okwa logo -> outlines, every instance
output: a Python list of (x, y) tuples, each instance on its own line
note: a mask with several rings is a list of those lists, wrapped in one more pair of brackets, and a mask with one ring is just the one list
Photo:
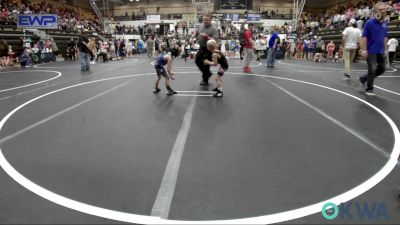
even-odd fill
[(325, 219), (329, 220), (333, 220), (339, 217), (342, 220), (386, 220), (390, 219), (390, 214), (388, 209), (385, 203), (381, 202), (368, 203), (366, 202), (357, 202), (353, 203), (349, 202), (347, 203), (343, 203), (338, 206), (333, 203), (328, 203), (323, 206), (322, 211), (322, 215)]

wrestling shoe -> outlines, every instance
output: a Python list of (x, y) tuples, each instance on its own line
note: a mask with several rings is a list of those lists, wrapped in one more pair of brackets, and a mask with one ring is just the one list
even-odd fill
[(168, 96), (171, 96), (175, 94), (179, 94), (175, 91), (174, 92), (171, 88), (171, 90), (168, 90), (167, 93)]
[(153, 93), (157, 94), (158, 93), (162, 90), (158, 88), (154, 88), (153, 91)]

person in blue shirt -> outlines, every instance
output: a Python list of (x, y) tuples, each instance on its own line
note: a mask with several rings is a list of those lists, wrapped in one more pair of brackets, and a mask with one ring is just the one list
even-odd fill
[(367, 95), (371, 96), (375, 95), (373, 91), (374, 79), (378, 76), (384, 73), (386, 69), (385, 54), (387, 51), (387, 22), (385, 22), (386, 14), (387, 7), (385, 3), (379, 2), (374, 6), (373, 11), (374, 17), (366, 22), (362, 36), (361, 42), (360, 55), (365, 58), (367, 58), (368, 68), (368, 73), (365, 75), (360, 77), (360, 81), (363, 85), (367, 82), (367, 87), (365, 91)]
[(274, 67), (275, 61), (275, 55), (278, 43), (279, 37), (275, 27), (272, 27), (271, 30), (271, 36), (269, 40), (268, 45), (269, 49), (268, 50), (267, 67)]
[(313, 39), (311, 39), (309, 47), (309, 51), (312, 55), (311, 54), (311, 59), (313, 59), (316, 53), (317, 45), (316, 47), (317, 41), (315, 36)]
[[(179, 54), (179, 52), (173, 53), (172, 52), (172, 56), (167, 54), (165, 54), (166, 46), (162, 44), (161, 48), (162, 52), (157, 58), (155, 64), (155, 68), (157, 75), (157, 77), (154, 89), (153, 88), (153, 93), (158, 94), (161, 90), (159, 87), (159, 83), (161, 79), (161, 77), (164, 77), (167, 91), (167, 95), (171, 96), (175, 94), (177, 94), (177, 92), (173, 90), (170, 86), (170, 79), (173, 80), (175, 79), (174, 75), (172, 71), (172, 64), (173, 58), (176, 58)], [(167, 68), (164, 67), (166, 66)]]
[(304, 51), (303, 49), (303, 54), (302, 58), (306, 58), (304, 59), (309, 60), (309, 54), (308, 56), (309, 52), (310, 39), (309, 41), (309, 39), (305, 39), (303, 43), (303, 47)]
[(143, 51), (144, 47), (144, 41), (140, 39), (138, 42), (138, 46), (137, 44), (138, 48), (138, 52), (139, 54)]
[(20, 58), (20, 64), (22, 68), (28, 67), (31, 66), (32, 62), (32, 52), (31, 48), (26, 48)]

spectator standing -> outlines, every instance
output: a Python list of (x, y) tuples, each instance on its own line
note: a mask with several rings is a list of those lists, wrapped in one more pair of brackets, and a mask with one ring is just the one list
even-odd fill
[(50, 40), (50, 45), (52, 50), (53, 56), (54, 54), (54, 59), (56, 59), (56, 57), (58, 54), (58, 48), (56, 43), (52, 37)]
[(265, 47), (266, 44), (263, 39), (261, 35), (259, 35), (257, 41), (256, 39), (255, 44), (257, 55), (257, 60), (260, 61), (260, 58), (261, 56), (264, 52), (266, 48), (265, 49), (266, 45)]
[(355, 58), (358, 45), (360, 41), (361, 35), (361, 31), (357, 28), (356, 27), (356, 21), (355, 19), (351, 19), (349, 23), (347, 28), (343, 31), (342, 45), (344, 46), (344, 50), (343, 55), (345, 66), (344, 75), (344, 79), (349, 79), (350, 77), (352, 64)]
[(240, 59), (243, 60), (243, 47), (245, 44), (244, 40), (244, 36), (245, 28), (243, 24), (242, 24), (240, 29), (239, 36), (240, 52)]
[(128, 41), (127, 46), (127, 57), (131, 56), (132, 54), (132, 48), (133, 46), (131, 41)]
[(92, 52), (91, 56), (91, 60), (93, 63), (94, 59), (94, 55), (95, 56), (97, 52), (96, 43), (94, 39), (90, 39), (88, 45), (89, 50)]
[(311, 57), (309, 57), (310, 60), (313, 59), (315, 54), (317, 50), (317, 37), (315, 37), (310, 40), (309, 49), (310, 54), (311, 52)]
[(78, 41), (78, 45), (80, 56), (81, 71), (89, 71), (90, 69), (90, 58), (91, 52), (88, 46), (88, 39), (85, 35), (81, 34)]
[(138, 52), (139, 55), (142, 50), (143, 52), (144, 47), (145, 48), (144, 44), (145, 44), (143, 40), (141, 39), (139, 39), (138, 42), (137, 46)]
[(271, 30), (271, 36), (268, 43), (269, 51), (268, 49), (267, 67), (274, 67), (275, 61), (276, 48), (277, 48), (279, 37), (275, 27), (272, 27)]
[(393, 38), (392, 38), (388, 41), (387, 46), (388, 44), (389, 62), (391, 68), (393, 65), (394, 60), (396, 56), (396, 51), (397, 47), (399, 44), (397, 39)]
[(158, 55), (160, 52), (160, 42), (157, 36), (154, 41), (155, 49), (155, 53), (158, 57)]
[(363, 29), (364, 21), (360, 19), (358, 20), (357, 20), (356, 24), (358, 29), (362, 31)]
[(297, 59), (301, 59), (302, 58), (303, 50), (304, 50), (303, 48), (304, 44), (303, 46), (303, 41), (300, 39), (298, 39), (296, 43), (296, 57)]
[(3, 39), (1, 39), (0, 42), (0, 57), (2, 60), (2, 64), (1, 66), (7, 67), (9, 62), (8, 47), (7, 42)]
[(302, 58), (306, 59), (307, 61), (309, 58), (309, 54), (308, 56), (309, 52), (309, 48), (310, 42), (308, 39), (305, 39), (303, 43), (303, 54)]
[(121, 40), (119, 47), (119, 55), (122, 59), (126, 57), (126, 47), (125, 40)]
[(386, 3), (380, 2), (374, 6), (373, 11), (374, 17), (368, 21), (365, 25), (364, 30), (362, 35), (361, 48), (361, 56), (367, 58), (368, 69), (368, 73), (365, 75), (360, 77), (360, 81), (363, 85), (367, 82), (367, 87), (365, 91), (366, 95), (373, 96), (376, 94), (373, 91), (375, 78), (379, 76), (385, 72), (385, 54), (387, 51), (387, 22), (385, 21), (386, 15)]
[(325, 49), (325, 43), (322, 39), (322, 37), (318, 37), (318, 40), (316, 46), (317, 44), (317, 53), (323, 53), (323, 52)]
[(147, 52), (148, 58), (152, 58), (153, 56), (154, 51), (154, 47), (155, 43), (152, 37), (150, 36), (147, 41)]
[(250, 23), (249, 25), (248, 23), (248, 28), (244, 33), (244, 44), (243, 48), (244, 58), (244, 64), (243, 71), (246, 73), (251, 73), (252, 71), (250, 64), (252, 60), (254, 57), (254, 49), (253, 32), (254, 25)]

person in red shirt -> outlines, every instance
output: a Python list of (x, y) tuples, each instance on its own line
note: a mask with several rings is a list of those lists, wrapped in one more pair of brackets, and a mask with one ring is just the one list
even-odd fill
[(5, 19), (7, 19), (7, 18), (9, 15), (9, 13), (7, 9), (6, 8), (2, 8), (2, 10), (0, 14), (0, 18), (1, 17)]
[(248, 28), (244, 33), (244, 46), (243, 50), (244, 54), (244, 66), (243, 71), (246, 73), (251, 73), (252, 71), (250, 67), (250, 64), (252, 60), (254, 57), (254, 51), (253, 32), (253, 24), (248, 24)]

